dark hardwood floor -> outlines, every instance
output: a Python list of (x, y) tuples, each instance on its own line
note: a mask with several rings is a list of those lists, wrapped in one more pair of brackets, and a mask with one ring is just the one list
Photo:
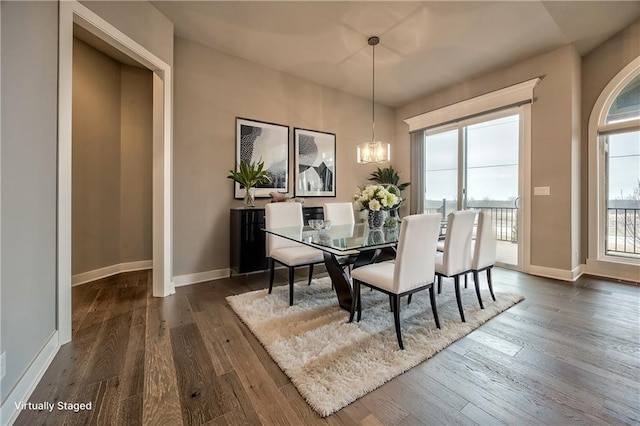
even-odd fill
[[(92, 402), (91, 411), (22, 411), (16, 425), (108, 424), (119, 425), (146, 425), (343, 424), (382, 425), (459, 424), (640, 424), (640, 286), (584, 277), (572, 284), (527, 275), (499, 268), (494, 273), (494, 290), (518, 292), (527, 299), (431, 358), (324, 420), (312, 411), (246, 326), (241, 323), (225, 301), (225, 296), (268, 287), (267, 274), (254, 274), (178, 288), (175, 295), (163, 299), (150, 297), (150, 272), (129, 273), (73, 288), (73, 341), (62, 347), (29, 401), (34, 402)], [(280, 285), (288, 280), (282, 271), (276, 275)]]

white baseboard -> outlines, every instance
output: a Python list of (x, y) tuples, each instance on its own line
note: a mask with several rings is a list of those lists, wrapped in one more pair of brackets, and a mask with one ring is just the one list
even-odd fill
[(138, 261), (118, 264), (78, 274), (72, 276), (72, 286), (76, 286), (125, 272), (129, 272), (141, 270), (150, 269), (153, 267), (153, 260), (145, 260), (143, 261)]
[(579, 265), (572, 270), (568, 270), (553, 268), (544, 267), (540, 266), (530, 265), (529, 269), (527, 273), (538, 276), (560, 280), (565, 281), (573, 282), (577, 280), (584, 272), (584, 265)]
[[(175, 287), (185, 286), (198, 283), (226, 278), (230, 277), (232, 272), (230, 268), (225, 268), (223, 269), (213, 270), (197, 273), (178, 276), (173, 276), (173, 283)], [(245, 275), (265, 273), (269, 269), (265, 269), (236, 275)], [(286, 269), (288, 267), (280, 265), (275, 267), (275, 270)], [(324, 266), (322, 266), (322, 271), (324, 271)]]
[(58, 336), (58, 331), (55, 331), (43, 347), (35, 359), (10, 393), (0, 408), (0, 417), (2, 426), (13, 424), (17, 418), (21, 411), (16, 408), (17, 403), (27, 402), (33, 391), (42, 378), (60, 348)]
[(636, 283), (640, 283), (640, 264), (633, 264), (610, 260), (602, 260), (588, 259), (585, 268), (585, 273), (592, 275), (616, 280), (627, 281)]
[(178, 276), (174, 276), (173, 279), (174, 287), (177, 287), (189, 285), (207, 281), (216, 280), (224, 278), (229, 277), (230, 273), (230, 269), (228, 268), (221, 269), (208, 271), (197, 273)]

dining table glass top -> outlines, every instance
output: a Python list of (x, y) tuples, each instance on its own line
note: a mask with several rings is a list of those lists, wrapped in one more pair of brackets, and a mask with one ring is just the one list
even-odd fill
[(335, 225), (328, 229), (323, 229), (319, 230), (313, 229), (309, 226), (303, 226), (263, 229), (265, 232), (341, 255), (348, 254), (353, 254), (363, 250), (369, 250), (386, 247), (393, 246), (397, 244), (399, 236), (399, 226), (391, 228), (385, 227), (378, 230), (372, 230), (364, 223), (344, 225)]

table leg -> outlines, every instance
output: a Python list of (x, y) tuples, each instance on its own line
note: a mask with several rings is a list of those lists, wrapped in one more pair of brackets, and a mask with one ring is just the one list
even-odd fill
[[(324, 252), (325, 267), (332, 281), (339, 302), (339, 306), (346, 311), (351, 312), (354, 295), (353, 289), (350, 280), (350, 278), (344, 267), (339, 262), (336, 256), (328, 252)], [(359, 253), (353, 267), (356, 268), (373, 262), (380, 252), (380, 250), (366, 250)]]
[(341, 308), (350, 312), (352, 308), (353, 292), (349, 277), (346, 272), (339, 263), (335, 255), (324, 251), (325, 267), (332, 281)]

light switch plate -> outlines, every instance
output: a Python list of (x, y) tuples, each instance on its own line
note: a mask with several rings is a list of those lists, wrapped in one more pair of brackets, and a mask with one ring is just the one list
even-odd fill
[(550, 188), (549, 186), (546, 186), (542, 187), (534, 187), (534, 195), (550, 195)]

